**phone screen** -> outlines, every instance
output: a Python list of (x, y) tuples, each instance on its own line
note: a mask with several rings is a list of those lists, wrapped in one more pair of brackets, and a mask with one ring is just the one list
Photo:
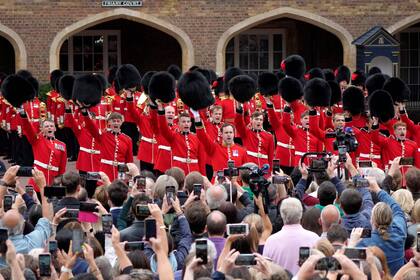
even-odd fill
[(6, 195), (4, 196), (3, 207), (5, 212), (11, 209), (12, 208), (13, 200), (13, 196), (11, 195)]
[(299, 266), (300, 266), (309, 258), (310, 254), (310, 248), (308, 247), (300, 247), (299, 250)]
[(84, 240), (83, 236), (83, 232), (80, 230), (73, 230), (72, 243), (72, 252), (74, 253), (78, 253), (82, 252), (82, 245)]
[(49, 243), (49, 252), (52, 253), (56, 252), (57, 248), (58, 248), (57, 243), (57, 241), (55, 240), (50, 240)]
[(65, 218), (76, 219), (78, 219), (79, 215), (79, 209), (67, 209), (64, 215)]
[(136, 241), (132, 242), (126, 242), (124, 247), (125, 251), (143, 250), (144, 250), (144, 242), (139, 241)]
[(148, 205), (144, 204), (137, 204), (136, 206), (136, 210), (138, 215), (145, 218), (146, 217), (150, 216), (150, 211)]
[(8, 238), (8, 229), (6, 228), (0, 228), (0, 253), (4, 255), (6, 253), (7, 249), (6, 243), (5, 243)]
[(344, 255), (348, 257), (350, 259), (365, 260), (366, 258), (366, 249), (364, 248), (345, 248)]
[(229, 160), (227, 164), (228, 168), (235, 168), (235, 162), (233, 160)]
[(244, 266), (256, 265), (256, 263), (255, 256), (252, 254), (240, 254), (235, 261), (235, 265)]
[(198, 198), (199, 200), (200, 198), (202, 187), (202, 185), (200, 184), (194, 184), (193, 190), (194, 192), (194, 196), (195, 194)]
[(51, 255), (49, 254), (40, 254), (39, 257), (39, 266), (40, 276), (51, 276), (51, 267), (50, 269), (51, 261)]
[(373, 166), (372, 161), (359, 161), (359, 167), (362, 168), (368, 168)]
[(156, 220), (154, 219), (145, 219), (145, 240), (148, 241), (149, 241), (150, 238), (156, 238)]
[(173, 204), (171, 202), (171, 197), (174, 201), (175, 199), (175, 186), (166, 186), (166, 196), (168, 205), (169, 205)]
[(273, 162), (273, 174), (277, 173), (275, 172), (280, 172), (280, 160), (278, 159), (274, 159)]
[(205, 239), (197, 239), (196, 242), (196, 256), (197, 258), (201, 258), (202, 262), (200, 263), (204, 264), (207, 264), (208, 260), (207, 255), (207, 240)]
[(249, 225), (247, 224), (228, 224), (227, 227), (227, 233), (228, 235), (239, 234), (247, 234), (249, 229)]
[(106, 214), (102, 215), (102, 224), (103, 232), (106, 234), (111, 234), (112, 224), (113, 224), (112, 215), (110, 214)]
[(416, 245), (417, 252), (420, 252), (420, 232), (418, 232), (417, 235), (417, 245), (416, 243), (417, 247)]

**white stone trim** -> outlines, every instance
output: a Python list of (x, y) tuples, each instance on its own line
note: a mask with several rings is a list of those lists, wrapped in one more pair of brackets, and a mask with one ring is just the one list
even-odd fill
[(275, 9), (246, 19), (231, 27), (222, 34), (217, 44), (216, 55), (216, 72), (221, 75), (225, 70), (225, 53), (226, 47), (230, 39), (243, 31), (250, 29), (256, 26), (269, 21), (280, 18), (285, 17), (305, 22), (314, 25), (334, 34), (341, 41), (343, 49), (343, 63), (353, 69), (356, 67), (356, 47), (352, 45), (353, 37), (344, 27), (324, 17), (309, 12), (288, 7), (284, 7)]
[(399, 32), (419, 22), (420, 22), (420, 13), (417, 13), (410, 16), (406, 17), (390, 26), (387, 28), (386, 28), (388, 32), (394, 35)]
[(183, 30), (168, 22), (151, 15), (145, 13), (124, 8), (117, 8), (105, 12), (89, 16), (66, 27), (57, 34), (51, 43), (49, 55), (50, 67), (50, 72), (59, 68), (59, 57), (60, 49), (64, 41), (73, 35), (92, 26), (116, 19), (125, 19), (141, 23), (157, 29), (175, 38), (180, 44), (182, 51), (182, 69), (185, 71), (194, 64), (194, 50), (192, 42), (188, 35)]
[(7, 39), (12, 45), (14, 50), (15, 56), (15, 67), (16, 71), (22, 69), (27, 69), (27, 55), (26, 48), (23, 41), (19, 35), (14, 31), (6, 26), (2, 24), (0, 24), (0, 36), (1, 36)]

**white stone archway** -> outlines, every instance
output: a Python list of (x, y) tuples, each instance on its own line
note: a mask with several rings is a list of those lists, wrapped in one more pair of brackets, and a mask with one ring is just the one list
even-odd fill
[(394, 35), (403, 30), (419, 22), (420, 22), (420, 13), (416, 13), (403, 19), (399, 21), (387, 28), (387, 31), (393, 35)]
[(356, 49), (354, 45), (352, 45), (353, 37), (344, 27), (328, 19), (318, 15), (298, 9), (286, 7), (276, 9), (248, 18), (231, 27), (223, 33), (218, 42), (216, 53), (216, 69), (219, 74), (225, 73), (225, 55), (226, 47), (230, 39), (242, 32), (263, 23), (280, 18), (286, 17), (311, 24), (321, 28), (333, 34), (338, 37), (342, 44), (343, 50), (343, 63), (353, 69), (356, 67)]
[(27, 54), (25, 46), (22, 39), (21, 38), (16, 32), (4, 25), (0, 24), (0, 36), (4, 37), (5, 38), (10, 42), (13, 47), (15, 55), (15, 69), (17, 70), (22, 69), (26, 69), (27, 67)]
[(194, 64), (194, 51), (192, 42), (188, 35), (181, 29), (165, 21), (151, 15), (145, 13), (124, 8), (119, 8), (90, 16), (76, 22), (57, 33), (51, 44), (49, 53), (50, 65), (50, 72), (59, 68), (59, 57), (60, 49), (64, 41), (73, 35), (92, 26), (116, 19), (125, 19), (144, 24), (166, 33), (176, 39), (180, 45), (182, 50), (182, 69), (185, 71)]

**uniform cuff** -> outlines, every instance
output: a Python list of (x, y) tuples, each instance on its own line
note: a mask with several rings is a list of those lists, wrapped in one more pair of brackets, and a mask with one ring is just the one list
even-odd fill
[(284, 107), (284, 112), (287, 113), (291, 113), (292, 110), (291, 107), (287, 106)]
[(65, 109), (65, 113), (70, 113), (71, 114), (72, 113), (71, 109)]
[(126, 101), (131, 102), (135, 99), (132, 97), (128, 97), (127, 96)]
[(202, 129), (204, 126), (202, 121), (197, 121), (199, 122), (195, 122), (195, 127), (199, 129)]
[(379, 124), (375, 124), (377, 125), (372, 125), (372, 130), (380, 129), (379, 128)]
[(165, 115), (165, 111), (163, 110), (158, 110), (158, 115)]
[(271, 103), (266, 103), (267, 108), (271, 109), (275, 108), (274, 107), (273, 103), (269, 102)]
[(315, 110), (310, 110), (309, 112), (309, 116), (316, 116), (317, 115), (317, 111)]

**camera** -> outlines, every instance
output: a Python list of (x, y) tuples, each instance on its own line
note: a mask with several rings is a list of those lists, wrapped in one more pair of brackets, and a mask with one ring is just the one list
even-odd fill
[(127, 164), (118, 164), (117, 169), (118, 172), (121, 173), (125, 173), (129, 171)]
[(341, 269), (341, 266), (339, 262), (333, 257), (326, 257), (322, 258), (316, 263), (315, 270), (326, 271), (336, 271)]
[[(267, 214), (268, 212), (268, 206), (270, 203), (270, 199), (268, 193), (268, 187), (270, 183), (266, 178), (265, 180), (264, 175), (268, 173), (269, 169), (269, 165), (265, 163), (261, 169), (256, 166), (252, 168), (245, 168), (250, 171), (249, 178), (250, 176), (249, 185), (251, 190), (253, 194), (257, 197), (261, 194), (263, 199), (264, 209)], [(258, 211), (257, 206), (254, 210)]]
[(328, 166), (328, 163), (331, 159), (331, 154), (329, 153), (321, 152), (323, 153), (314, 152), (310, 152), (304, 154), (301, 159), (301, 162), (304, 162), (306, 158), (310, 158), (310, 165), (309, 163), (308, 171), (314, 173), (318, 173), (325, 172)]
[(333, 143), (334, 150), (338, 150), (339, 152), (339, 147), (341, 146), (345, 146), (346, 148), (346, 152), (352, 152), (356, 151), (359, 145), (359, 144), (354, 134), (353, 129), (349, 127), (344, 127), (346, 128), (337, 128), (334, 132), (330, 132), (326, 134), (326, 138), (335, 138), (335, 140)]
[(354, 260), (366, 260), (367, 255), (366, 254), (366, 248), (345, 248), (344, 255), (348, 257), (349, 259)]
[(363, 178), (354, 178), (353, 181), (355, 185), (356, 188), (365, 188), (369, 187), (369, 183), (367, 179)]
[(290, 178), (289, 176), (284, 176), (274, 175), (272, 178), (272, 183), (275, 184), (284, 184), (289, 182)]
[(89, 180), (96, 181), (101, 179), (101, 177), (99, 173), (100, 172), (87, 172), (86, 176), (86, 180)]
[(251, 254), (240, 254), (235, 261), (235, 265), (242, 266), (240, 265), (247, 266), (256, 265), (257, 263), (255, 259), (255, 255)]

